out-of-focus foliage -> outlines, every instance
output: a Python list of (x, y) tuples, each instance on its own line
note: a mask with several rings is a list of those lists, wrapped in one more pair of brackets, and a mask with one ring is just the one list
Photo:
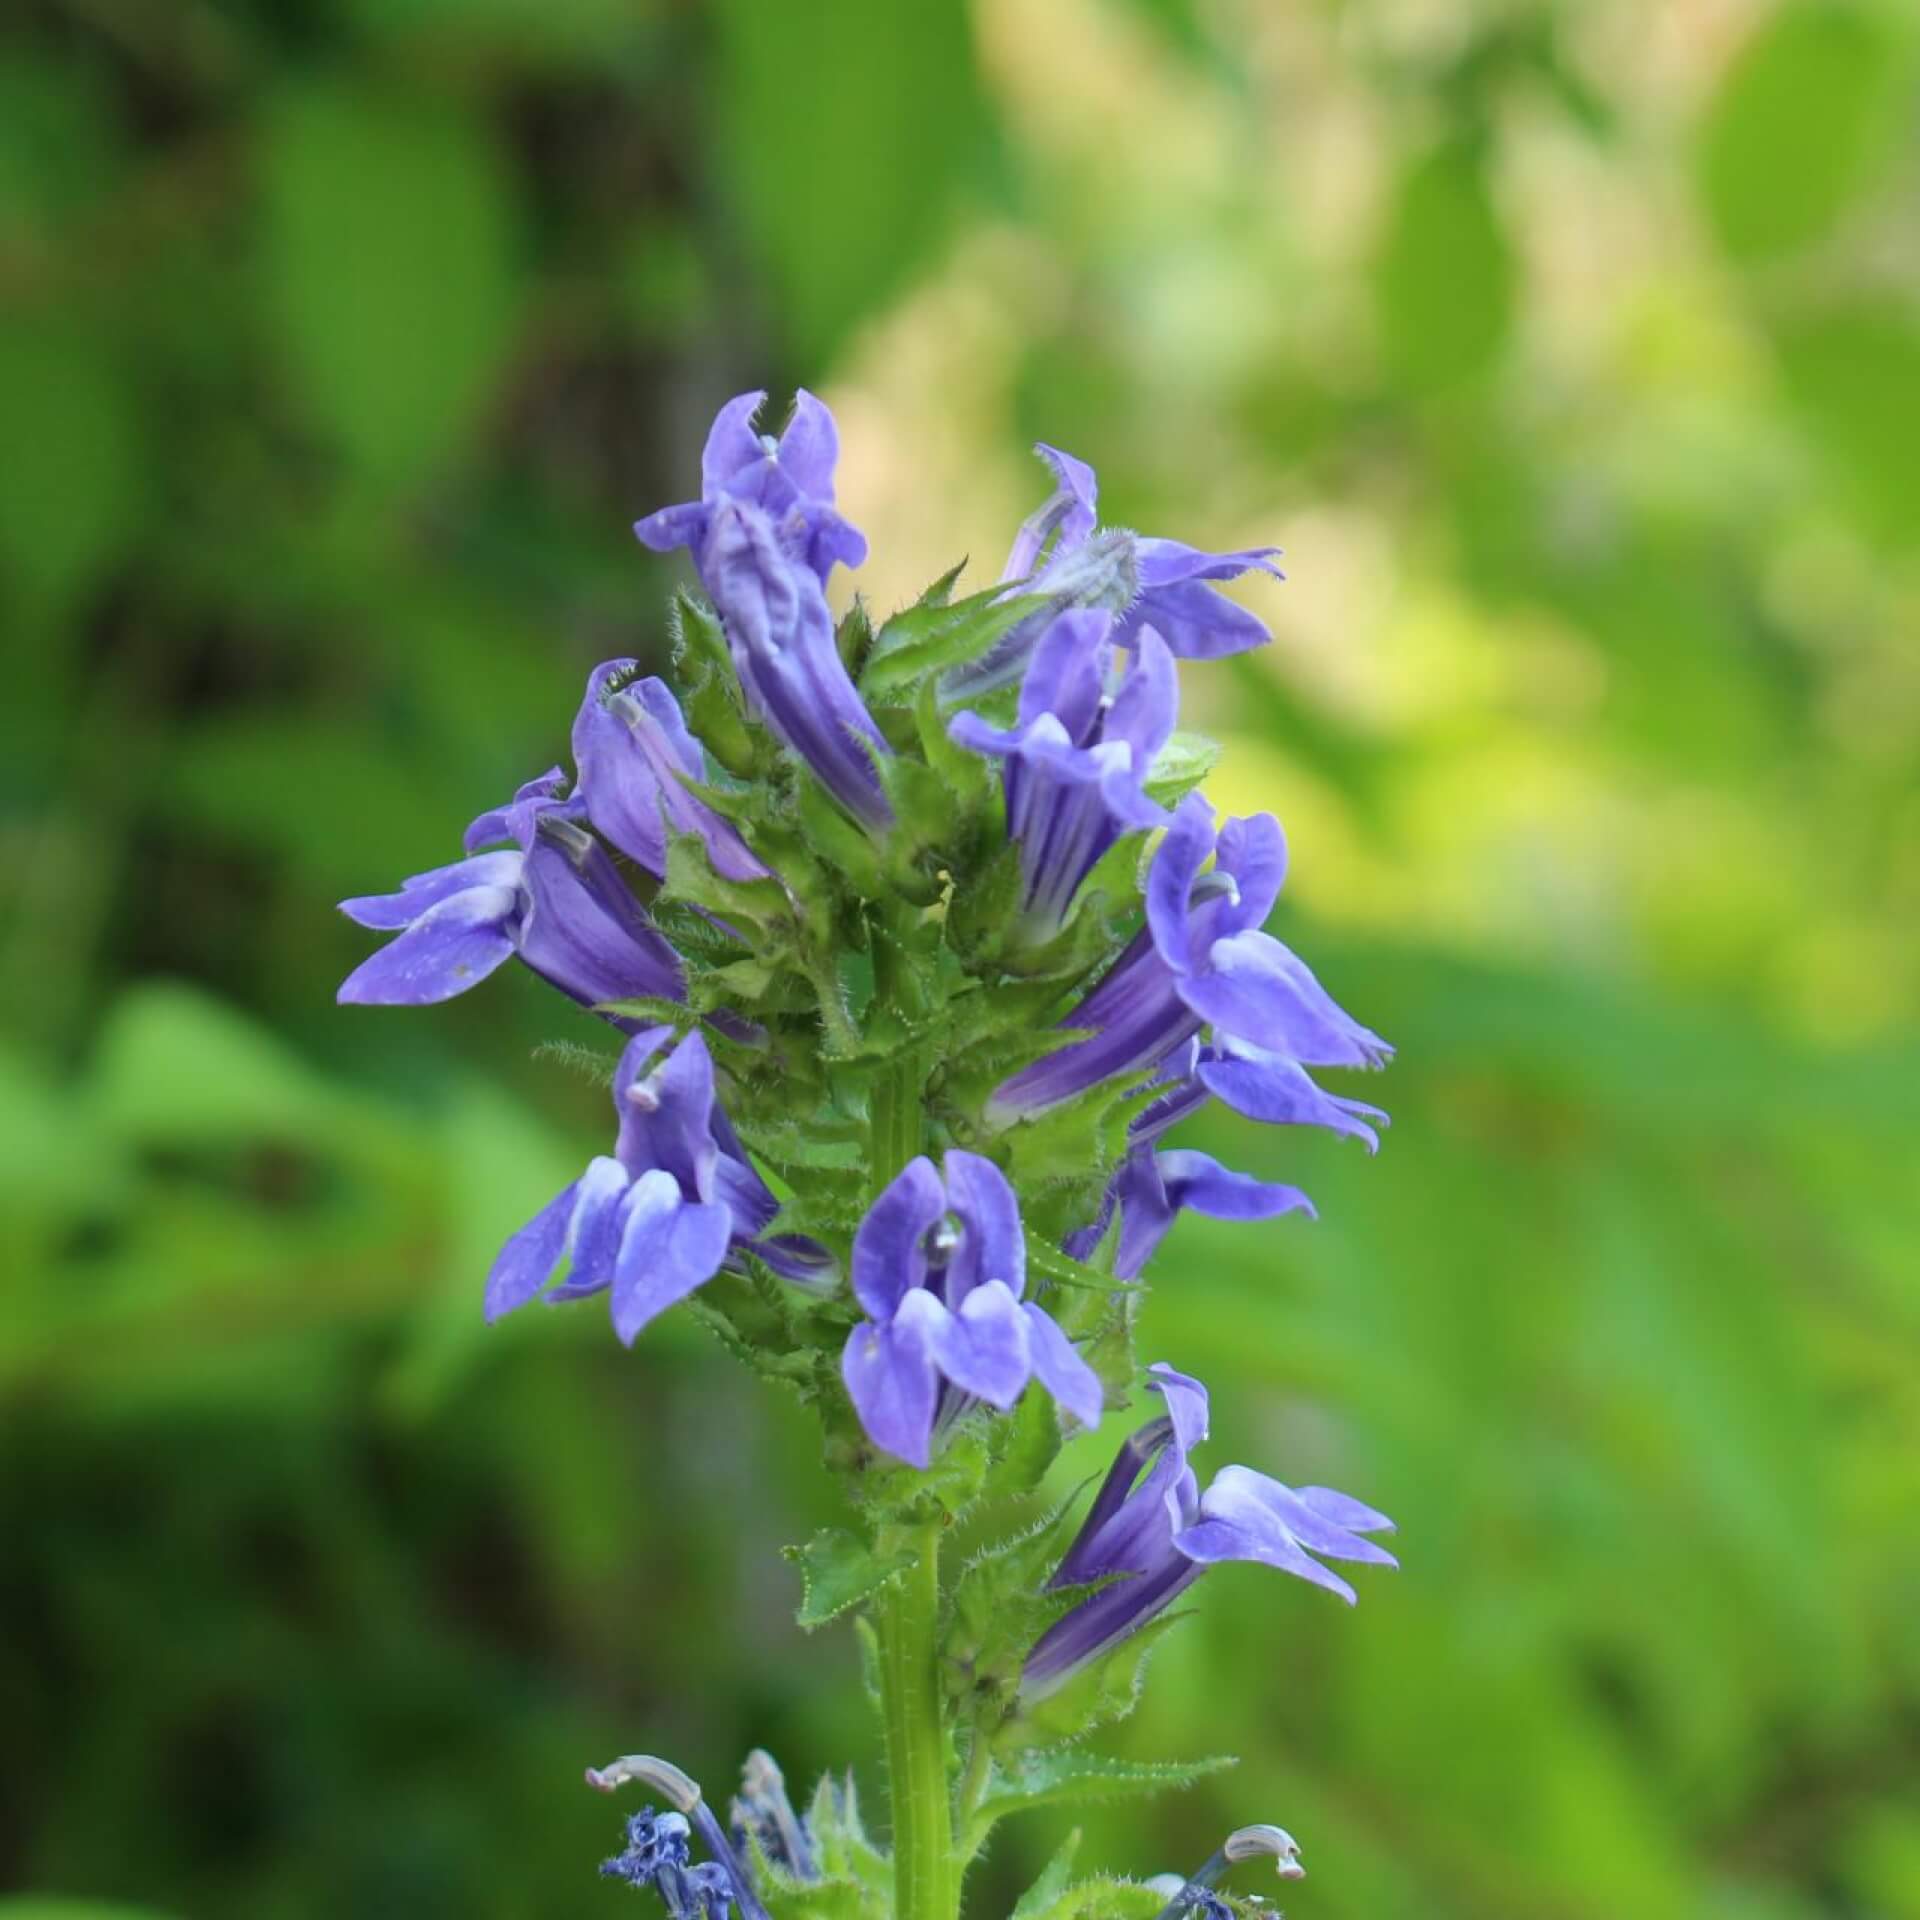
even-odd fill
[[(1276, 805), (1294, 840), (1293, 903), (1332, 990), (1401, 1045), (1381, 1158), (1209, 1123), (1199, 1143), (1308, 1185), (1324, 1217), (1247, 1234), (1183, 1225), (1149, 1315), (1146, 1344), (1214, 1385), (1212, 1459), (1351, 1488), (1402, 1520), (1405, 1569), (1353, 1613), (1243, 1568), (1210, 1575), (1119, 1746), (1134, 1759), (1245, 1756), (1183, 1797), (1090, 1820), (1080, 1864), (1135, 1874), (1197, 1863), (1230, 1824), (1284, 1820), (1313, 1873), (1289, 1908), (1334, 1919), (1890, 1920), (1920, 1911), (1920, 578), (1920, 35), (1900, 0), (1264, 5), (1248, 0), (643, 4), (643, 0), (29, 0), (0, 37), (0, 1006), (0, 1885), (35, 1892), (0, 1915), (545, 1914), (624, 1899), (591, 1873), (616, 1836), (579, 1766), (636, 1745), (675, 1755), (715, 1790), (756, 1741), (799, 1779), (871, 1748), (847, 1635), (796, 1636), (787, 1544), (835, 1522), (796, 1421), (679, 1321), (623, 1355), (590, 1308), (480, 1333), (477, 1284), (495, 1243), (599, 1141), (604, 1092), (541, 1044), (599, 1037), (516, 976), (429, 1015), (335, 1011), (331, 989), (366, 947), (329, 904), (448, 857), (469, 816), (557, 757), (586, 666), (619, 651), (661, 662), (667, 568), (632, 547), (625, 522), (684, 493), (711, 403), (744, 385), (823, 385), (848, 435), (846, 506), (877, 542), (864, 582), (884, 608), (970, 550), (983, 581), (1042, 480), (1021, 449), (1040, 435), (1098, 463), (1111, 518), (1221, 546), (1279, 538), (1295, 578), (1260, 599), (1282, 636), (1268, 656), (1188, 675), (1190, 715), (1234, 736), (1225, 806)], [(1040, 1814), (1008, 1824), (972, 1895), (1001, 1913), (1062, 1837)]]

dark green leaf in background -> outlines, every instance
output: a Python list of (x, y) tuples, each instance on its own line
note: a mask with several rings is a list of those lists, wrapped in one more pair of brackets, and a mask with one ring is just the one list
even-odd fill
[(957, 0), (824, 0), (818, 5), (764, 4), (764, 0), (719, 0), (721, 133), (717, 153), (749, 242), (770, 276), (767, 322), (802, 367), (822, 364), (856, 320), (899, 291), (940, 244), (961, 191), (979, 172), (990, 147), (990, 120), (979, 82), (967, 8)]
[(322, 84), (298, 87), (269, 103), (260, 120), (266, 294), (283, 359), (313, 422), (361, 469), (384, 485), (414, 484), (452, 455), (471, 431), (501, 371), (515, 323), (515, 221), (510, 182), (483, 119), (451, 102), (385, 91), (373, 85)]

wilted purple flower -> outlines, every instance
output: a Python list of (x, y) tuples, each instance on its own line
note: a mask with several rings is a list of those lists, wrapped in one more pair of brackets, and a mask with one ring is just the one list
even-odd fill
[(740, 882), (765, 877), (768, 870), (752, 855), (731, 823), (688, 790), (687, 781), (703, 782), (709, 777), (702, 749), (687, 728), (678, 703), (665, 682), (656, 677), (637, 678), (637, 661), (622, 658), (595, 667), (573, 727), (572, 745), (579, 778), (578, 796), (590, 821), (612, 845), (658, 879), (666, 875), (668, 833), (698, 835), (716, 872)]
[(1097, 522), (1098, 479), (1092, 466), (1046, 443), (1037, 443), (1032, 451), (1054, 472), (1056, 490), (1021, 524), (1001, 576), (1005, 583), (1025, 580), (1034, 574), (1050, 543), (1055, 556), (1077, 549), (1092, 533)]
[(658, 1813), (648, 1805), (625, 1822), (626, 1845), (620, 1853), (600, 1863), (600, 1876), (621, 1880), (637, 1888), (650, 1888), (658, 1895), (672, 1920), (727, 1920), (732, 1904), (731, 1884), (725, 1868), (713, 1861), (690, 1864), (690, 1825), (684, 1816), (675, 1812)]
[[(521, 788), (512, 803), (481, 815), (467, 831), (469, 859), (407, 879), (399, 893), (342, 901), (341, 910), (360, 925), (400, 935), (353, 972), (337, 992), (342, 1003), (421, 1005), (447, 1000), (478, 983), (516, 952), (527, 966), (585, 1006), (638, 997), (683, 999), (685, 987), (678, 958), (629, 891), (605, 850), (586, 828), (578, 801), (561, 801), (565, 778), (557, 768)], [(474, 852), (494, 840), (517, 840), (519, 851)]]
[(1230, 1866), (1254, 1859), (1272, 1858), (1277, 1876), (1285, 1881), (1305, 1878), (1298, 1844), (1284, 1828), (1264, 1823), (1236, 1829), (1195, 1873), (1183, 1880), (1177, 1875), (1159, 1876), (1150, 1884), (1169, 1899), (1155, 1920), (1232, 1920), (1234, 1909), (1212, 1889)]
[(840, 660), (822, 584), (836, 562), (859, 564), (866, 542), (831, 506), (837, 436), (830, 412), (802, 390), (787, 431), (778, 442), (751, 432), (750, 422), (765, 394), (742, 395), (723, 408), (710, 434), (703, 460), (703, 500), (663, 510), (635, 523), (638, 537), (657, 552), (688, 546), (704, 587), (722, 619), (734, 664), (751, 709), (802, 757), (848, 810), (871, 826), (890, 818), (874, 761), (889, 749)]
[(795, 1812), (787, 1793), (783, 1774), (771, 1755), (758, 1747), (749, 1753), (742, 1769), (741, 1789), (732, 1802), (729, 1821), (739, 1855), (750, 1862), (758, 1855), (793, 1880), (815, 1882), (822, 1878), (808, 1822)]
[(1292, 950), (1261, 930), (1285, 874), (1285, 845), (1277, 822), (1269, 813), (1229, 820), (1215, 833), (1211, 807), (1198, 795), (1186, 797), (1148, 873), (1148, 922), (1101, 981), (1060, 1025), (1091, 1033), (1032, 1064), (997, 1088), (986, 1109), (990, 1124), (1003, 1125), (1062, 1102), (1120, 1073), (1151, 1071), (1210, 1024), (1218, 1044), (1241, 1042), (1300, 1065), (1373, 1067), (1384, 1063), (1393, 1050), (1339, 1009)]
[[(767, 1911), (695, 1781), (677, 1767), (652, 1755), (625, 1755), (603, 1768), (587, 1768), (586, 1783), (607, 1793), (635, 1781), (669, 1801), (671, 1812), (656, 1815), (649, 1806), (627, 1823), (628, 1848), (601, 1866), (603, 1876), (623, 1879), (636, 1887), (651, 1886), (667, 1905), (671, 1920), (727, 1920), (729, 1901), (739, 1909), (740, 1920), (768, 1920)], [(699, 1866), (689, 1866), (691, 1832), (697, 1832), (711, 1857)]]
[(1174, 661), (1156, 633), (1141, 631), (1131, 663), (1115, 684), (1111, 614), (1075, 610), (1057, 617), (1040, 641), (1021, 687), (1018, 727), (1002, 732), (970, 712), (955, 716), (948, 729), (955, 740), (976, 752), (1005, 758), (1006, 829), (1020, 847), (1023, 911), (1042, 935), (1058, 927), (1087, 873), (1122, 833), (1162, 825), (1168, 816), (1144, 792), (1142, 781), (1173, 729), (1179, 691)]
[[(1055, 492), (1021, 525), (1001, 578), (1028, 593), (1046, 593), (1072, 604), (1108, 607), (1117, 614), (1114, 642), (1130, 646), (1143, 626), (1155, 628), (1176, 657), (1213, 659), (1267, 643), (1271, 632), (1255, 615), (1218, 595), (1208, 584), (1260, 571), (1282, 579), (1271, 547), (1211, 555), (1179, 542), (1112, 529), (1096, 531), (1097, 477), (1088, 464), (1044, 443), (1034, 449), (1055, 474)], [(979, 659), (955, 670), (942, 685), (948, 699), (965, 698), (1011, 682), (1034, 651), (1047, 622), (1043, 611), (1024, 621)]]
[(759, 1240), (779, 1205), (753, 1167), (716, 1097), (712, 1062), (703, 1036), (691, 1032), (656, 1066), (652, 1064), (674, 1030), (660, 1025), (634, 1034), (623, 1053), (612, 1088), (619, 1130), (613, 1156), (601, 1156), (507, 1241), (490, 1272), (485, 1295), (486, 1317), (494, 1320), (541, 1295), (564, 1256), (570, 1263), (568, 1276), (545, 1295), (553, 1303), (610, 1291), (613, 1324), (628, 1345), (653, 1318), (710, 1280), (737, 1247), (748, 1247), (780, 1272), (793, 1260), (810, 1270), (822, 1254), (808, 1242)]
[[(986, 1158), (956, 1149), (944, 1155), (944, 1181), (926, 1156), (918, 1156), (878, 1195), (855, 1237), (851, 1274), (853, 1290), (871, 1318), (854, 1329), (843, 1354), (843, 1377), (864, 1428), (875, 1444), (915, 1466), (926, 1467), (937, 1416), (949, 1420), (975, 1399), (1008, 1409), (1036, 1376), (1060, 1405), (1086, 1426), (1098, 1423), (1103, 1400), (1099, 1380), (1048, 1313), (1024, 1299), (1025, 1245), (1015, 1194), (1001, 1171)], [(943, 1381), (960, 1397), (944, 1394)]]
[(1293, 1489), (1243, 1466), (1223, 1467), (1203, 1493), (1187, 1457), (1207, 1435), (1208, 1396), (1199, 1381), (1156, 1362), (1148, 1385), (1163, 1395), (1168, 1411), (1126, 1440), (1073, 1542), (1048, 1584), (1051, 1589), (1110, 1581), (1052, 1625), (1036, 1643), (1023, 1668), (1020, 1691), (1029, 1701), (1043, 1697), (1154, 1619), (1210, 1565), (1227, 1560), (1257, 1561), (1310, 1580), (1353, 1604), (1356, 1596), (1348, 1583), (1312, 1556), (1395, 1567), (1394, 1557), (1362, 1535), (1393, 1530), (1391, 1520), (1347, 1496), (1318, 1487)]

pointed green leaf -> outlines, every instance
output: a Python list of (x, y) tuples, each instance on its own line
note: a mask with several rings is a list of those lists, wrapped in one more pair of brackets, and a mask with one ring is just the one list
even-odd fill
[(1013, 1813), (1044, 1806), (1143, 1796), (1187, 1787), (1203, 1777), (1238, 1764), (1233, 1756), (1214, 1756), (1190, 1762), (1147, 1762), (1105, 1758), (1074, 1746), (1027, 1753), (1006, 1769), (997, 1768), (976, 1817), (988, 1825)]
[(1026, 1920), (1155, 1920), (1168, 1903), (1165, 1893), (1143, 1883), (1105, 1875), (1076, 1883), (1045, 1908), (1037, 1908)]
[(811, 1631), (861, 1602), (913, 1562), (912, 1554), (877, 1555), (853, 1534), (841, 1529), (823, 1529), (803, 1546), (783, 1549), (785, 1556), (800, 1566), (804, 1598), (796, 1617), (800, 1626)]
[(1049, 605), (1052, 597), (1041, 593), (1006, 596), (1005, 587), (996, 586), (949, 606), (922, 604), (894, 616), (879, 631), (861, 683), (862, 692), (872, 696), (912, 686), (924, 676), (944, 671), (982, 656), (1018, 624)]
[(1008, 1920), (1040, 1920), (1057, 1902), (1069, 1884), (1072, 1864), (1082, 1840), (1081, 1829), (1074, 1828), (1039, 1876), (1016, 1903)]
[(1163, 806), (1172, 807), (1188, 793), (1198, 788), (1218, 763), (1223, 751), (1220, 744), (1206, 736), (1190, 732), (1175, 732), (1152, 762), (1142, 785), (1148, 796)]

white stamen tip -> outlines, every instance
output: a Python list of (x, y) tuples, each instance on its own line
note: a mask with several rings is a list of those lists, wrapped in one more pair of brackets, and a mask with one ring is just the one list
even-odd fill
[(603, 1768), (588, 1767), (585, 1771), (586, 1783), (602, 1792), (611, 1792), (627, 1782), (637, 1782), (662, 1796), (681, 1814), (689, 1813), (700, 1804), (702, 1793), (697, 1783), (672, 1764), (648, 1755), (621, 1756)]
[(1306, 1872), (1299, 1860), (1299, 1848), (1293, 1837), (1282, 1828), (1269, 1824), (1258, 1824), (1239, 1829), (1229, 1835), (1223, 1847), (1224, 1856), (1233, 1863), (1266, 1856), (1275, 1859), (1277, 1874), (1284, 1879), (1302, 1879)]

